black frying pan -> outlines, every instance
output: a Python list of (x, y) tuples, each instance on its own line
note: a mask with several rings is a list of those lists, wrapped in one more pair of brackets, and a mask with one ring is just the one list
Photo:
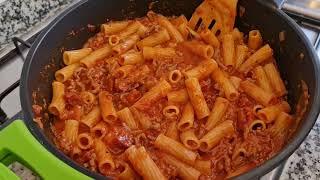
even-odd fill
[[(25, 123), (35, 138), (49, 151), (57, 157), (75, 169), (85, 174), (94, 178), (103, 178), (103, 177), (80, 166), (74, 162), (56, 148), (52, 142), (50, 127), (51, 117), (46, 121), (42, 130), (34, 123), (33, 118), (32, 105), (35, 103), (42, 105), (51, 101), (51, 83), (54, 78), (54, 72), (61, 68), (61, 47), (68, 49), (79, 49), (92, 34), (83, 29), (88, 24), (98, 25), (104, 22), (108, 19), (117, 20), (145, 16), (148, 10), (148, 4), (153, 0), (119, 0), (115, 1), (109, 0), (97, 0), (93, 1), (83, 0), (73, 7), (63, 13), (47, 27), (35, 42), (29, 52), (25, 62), (21, 76), (21, 82), (20, 93), (22, 109), (25, 115)], [(281, 75), (287, 82), (287, 89), (289, 89), (289, 101), (292, 107), (296, 105), (301, 92), (299, 85), (301, 80), (305, 81), (309, 88), (310, 102), (307, 107), (307, 110), (295, 134), (281, 152), (260, 166), (238, 177), (240, 179), (249, 179), (256, 178), (265, 174), (277, 166), (292, 154), (298, 147), (306, 137), (316, 121), (320, 106), (319, 85), (319, 63), (313, 48), (305, 36), (296, 23), (285, 14), (274, 6), (273, 3), (268, 3), (262, 0), (240, 0), (239, 5), (245, 8), (244, 16), (240, 18), (238, 16), (236, 24), (242, 32), (247, 32), (253, 28), (259, 29), (262, 33), (263, 37), (273, 48), (280, 69)], [(160, 1), (154, 1), (153, 11), (169, 16), (183, 14), (190, 18), (196, 7), (202, 2), (199, 0), (164, 0)], [(285, 31), (286, 37), (283, 42), (279, 42), (278, 36), (280, 31)], [(76, 36), (69, 36), (72, 30), (76, 31)], [(37, 97), (31, 96), (34, 91)]]

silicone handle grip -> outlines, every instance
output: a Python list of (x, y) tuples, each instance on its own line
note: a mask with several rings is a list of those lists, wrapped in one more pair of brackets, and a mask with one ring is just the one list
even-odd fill
[(92, 179), (77, 171), (58, 159), (44, 148), (32, 135), (27, 128), (22, 120), (16, 120), (9, 125), (5, 128), (0, 131), (0, 180), (16, 180), (17, 176), (9, 170), (6, 166), (1, 163), (4, 158), (9, 155), (12, 155), (17, 157), (21, 163), (29, 167), (33, 171), (39, 175), (43, 179), (67, 179), (80, 180)]

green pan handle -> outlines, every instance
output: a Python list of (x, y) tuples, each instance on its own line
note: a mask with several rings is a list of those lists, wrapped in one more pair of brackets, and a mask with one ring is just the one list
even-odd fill
[(45, 149), (33, 136), (29, 131), (22, 120), (15, 120), (10, 124), (6, 127), (0, 131), (0, 180), (15, 180), (19, 178), (7, 168), (8, 164), (3, 161), (9, 156), (13, 156), (17, 157), (18, 161), (23, 164), (30, 168), (34, 172), (39, 175), (41, 179), (50, 180), (64, 179), (81, 180), (92, 179), (87, 176), (74, 169), (55, 157), (55, 156)]

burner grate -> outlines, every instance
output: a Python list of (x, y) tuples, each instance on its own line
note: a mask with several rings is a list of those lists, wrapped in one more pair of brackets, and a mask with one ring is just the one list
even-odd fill
[[(0, 66), (7, 62), (8, 62), (13, 59), (12, 56), (16, 56), (17, 55), (24, 61), (25, 61), (25, 57), (24, 57), (22, 52), (26, 49), (31, 47), (32, 43), (35, 41), (36, 37), (30, 38), (29, 40), (25, 41), (20, 38), (16, 37), (15, 36), (12, 40), (15, 47), (16, 48), (7, 55), (0, 59)], [(2, 100), (15, 89), (19, 86), (20, 82), (20, 80), (18, 80), (15, 82), (6, 89), (0, 94), (0, 105), (2, 101)], [(0, 106), (0, 125), (4, 123), (4, 122), (8, 120), (8, 116), (7, 115)]]

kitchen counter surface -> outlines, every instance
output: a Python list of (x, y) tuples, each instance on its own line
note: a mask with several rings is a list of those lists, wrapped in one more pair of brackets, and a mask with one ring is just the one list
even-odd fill
[[(39, 0), (35, 1), (31, 0), (0, 0), (0, 53), (9, 47), (7, 43), (11, 44), (11, 37), (17, 36), (26, 39), (31, 36), (44, 27), (58, 14), (67, 7), (80, 0)], [(319, 118), (316, 124), (304, 142), (287, 161), (281, 174), (280, 179), (320, 179), (320, 120)]]
[(7, 52), (10, 47), (11, 43), (11, 38), (17, 36), (15, 37), (20, 37), (23, 39), (27, 39), (29, 38), (44, 27), (58, 14), (73, 3), (74, 3), (80, 0), (0, 0), (0, 58), (3, 52)]

